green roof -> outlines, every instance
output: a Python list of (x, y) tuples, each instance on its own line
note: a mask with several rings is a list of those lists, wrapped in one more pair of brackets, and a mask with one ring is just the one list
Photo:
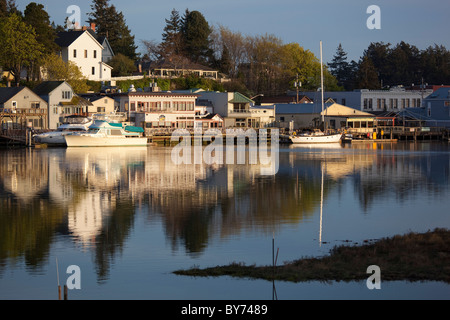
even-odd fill
[(235, 92), (232, 100), (229, 101), (229, 103), (254, 103), (254, 101), (248, 98), (242, 94), (238, 92)]

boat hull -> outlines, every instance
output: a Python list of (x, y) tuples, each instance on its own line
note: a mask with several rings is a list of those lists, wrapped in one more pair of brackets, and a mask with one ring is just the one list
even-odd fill
[(290, 138), (292, 142), (292, 143), (299, 144), (303, 144), (324, 143), (333, 143), (340, 142), (342, 135), (340, 134), (336, 134), (332, 135), (313, 135), (295, 136), (291, 136)]
[(55, 145), (65, 145), (66, 143), (64, 136), (65, 135), (39, 135), (34, 137), (35, 141), (42, 144)]
[(80, 135), (66, 135), (65, 140), (67, 147), (96, 147), (119, 146), (148, 146), (148, 139), (144, 137), (96, 137)]

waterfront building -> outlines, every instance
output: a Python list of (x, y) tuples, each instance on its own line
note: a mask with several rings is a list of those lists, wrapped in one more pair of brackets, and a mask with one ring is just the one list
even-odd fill
[(79, 115), (86, 114), (88, 107), (92, 104), (76, 95), (69, 83), (65, 81), (44, 81), (36, 87), (33, 91), (44, 100), (47, 102), (48, 108), (48, 120), (47, 127), (53, 130), (57, 129), (64, 121), (64, 117), (77, 114)]
[(326, 128), (333, 129), (355, 128), (359, 132), (373, 131), (375, 115), (361, 111), (335, 103), (325, 103), (323, 112), (321, 103), (305, 104), (277, 104), (274, 106), (276, 111), (276, 121), (280, 128), (291, 130), (311, 129), (320, 127), (323, 118)]
[(423, 107), (419, 109), (408, 109), (409, 112), (414, 114), (422, 120), (424, 121), (424, 125), (430, 127), (443, 127), (450, 128), (450, 87), (441, 87), (424, 99)]
[[(381, 112), (392, 111), (396, 112), (408, 108), (418, 108), (422, 107), (422, 100), (432, 93), (432, 89), (416, 90), (407, 90), (402, 87), (397, 88), (392, 88), (388, 90), (376, 90), (360, 89), (352, 91), (328, 91), (324, 92), (324, 96), (330, 98), (335, 102), (364, 112)], [(320, 102), (320, 92), (305, 92), (304, 94), (314, 101)]]
[(126, 114), (129, 122), (133, 125), (142, 127), (145, 129), (165, 129), (169, 130), (179, 128), (193, 129), (195, 118), (195, 102), (198, 96), (197, 94), (185, 93), (160, 92), (155, 86), (151, 92), (137, 91), (132, 87), (128, 92), (111, 94), (110, 97), (114, 98), (116, 102), (116, 108), (118, 111)]
[(255, 102), (238, 92), (224, 92), (204, 91), (198, 93), (201, 101), (206, 101), (213, 106), (214, 113), (219, 114), (224, 120), (224, 125), (226, 128), (231, 127), (244, 127), (259, 128), (270, 127), (275, 124), (275, 112), (273, 106), (254, 106)]
[(23, 129), (29, 126), (36, 129), (48, 129), (48, 105), (46, 101), (27, 87), (4, 87), (0, 89), (0, 123), (2, 129)]
[[(95, 32), (95, 28), (91, 27), (80, 30), (67, 31), (58, 33), (55, 42), (61, 48), (59, 53), (65, 62), (72, 61), (79, 67), (82, 73), (88, 80), (97, 81), (110, 81), (112, 68), (104, 61), (111, 58), (113, 53), (105, 38), (97, 39)], [(105, 48), (99, 41), (99, 40), (108, 47)]]
[(110, 96), (103, 94), (90, 93), (86, 94), (81, 94), (80, 96), (91, 103), (87, 110), (89, 116), (96, 114), (102, 113), (109, 114), (115, 112), (117, 107), (114, 99)]

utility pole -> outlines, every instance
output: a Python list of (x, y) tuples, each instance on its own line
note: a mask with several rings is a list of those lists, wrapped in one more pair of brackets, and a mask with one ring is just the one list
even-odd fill
[(294, 85), (296, 88), (296, 102), (298, 105), (299, 101), (299, 87), (301, 87), (301, 82), (299, 82), (298, 77), (298, 73), (296, 77), (296, 83), (295, 81)]

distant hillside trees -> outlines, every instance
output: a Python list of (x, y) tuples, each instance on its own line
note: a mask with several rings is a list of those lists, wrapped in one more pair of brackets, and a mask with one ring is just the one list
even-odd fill
[(358, 62), (353, 61), (349, 63), (346, 59), (346, 54), (340, 43), (333, 59), (328, 65), (332, 74), (336, 77), (339, 84), (344, 86), (345, 90), (352, 90), (356, 88), (377, 89), (401, 85), (405, 86), (418, 85), (423, 82), (433, 84), (446, 84), (450, 83), (450, 53), (445, 47), (436, 45), (428, 47), (423, 51), (412, 45), (402, 41), (393, 47), (390, 43), (376, 42), (370, 44), (363, 54)]

